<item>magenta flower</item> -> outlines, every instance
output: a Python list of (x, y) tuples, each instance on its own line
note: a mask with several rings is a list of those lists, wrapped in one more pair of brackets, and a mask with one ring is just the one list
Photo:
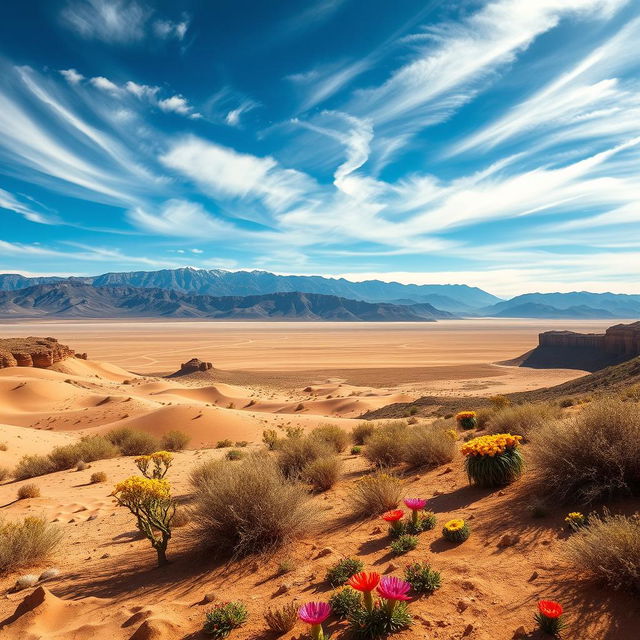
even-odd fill
[(427, 501), (425, 499), (415, 498), (405, 498), (404, 501), (405, 505), (412, 511), (411, 517), (413, 526), (417, 529), (419, 522), (419, 517), (418, 512), (423, 509), (426, 505)]
[(309, 602), (298, 609), (298, 617), (303, 621), (311, 625), (311, 635), (314, 640), (323, 640), (324, 636), (321, 624), (328, 618), (331, 613), (331, 606), (325, 602)]
[(385, 606), (390, 616), (393, 612), (398, 601), (407, 601), (411, 599), (406, 595), (411, 588), (411, 584), (397, 577), (389, 576), (385, 576), (381, 580), (377, 588), (379, 595), (386, 600)]

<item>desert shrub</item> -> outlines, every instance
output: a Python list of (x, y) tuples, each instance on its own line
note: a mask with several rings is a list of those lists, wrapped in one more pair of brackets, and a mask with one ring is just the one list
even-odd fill
[(548, 403), (525, 403), (527, 404), (513, 405), (509, 406), (495, 412), (490, 421), (487, 430), (491, 433), (511, 433), (523, 436), (527, 441), (533, 432), (545, 424), (551, 421), (556, 420), (562, 415), (558, 406)]
[(137, 456), (150, 454), (160, 449), (160, 443), (158, 439), (152, 435), (145, 432), (126, 427), (120, 427), (110, 431), (106, 434), (106, 438), (113, 444), (118, 447), (123, 455), (128, 456), (137, 455)]
[(460, 449), (465, 456), (465, 467), (469, 481), (481, 487), (490, 488), (503, 486), (517, 479), (522, 472), (524, 464), (520, 449), (519, 443), (521, 436), (506, 433), (478, 437), (471, 440)]
[(349, 496), (349, 501), (354, 515), (361, 517), (371, 517), (380, 515), (395, 508), (402, 498), (402, 483), (398, 478), (387, 473), (379, 472), (372, 475), (363, 477), (354, 483)]
[(349, 578), (364, 569), (364, 563), (356, 558), (343, 558), (329, 568), (325, 576), (325, 580), (334, 588), (344, 585)]
[(326, 491), (332, 487), (338, 480), (340, 476), (342, 466), (342, 462), (339, 457), (335, 455), (322, 457), (312, 461), (305, 466), (302, 471), (302, 478), (307, 482), (312, 485), (314, 490), (320, 492)]
[(278, 635), (282, 635), (292, 630), (297, 622), (298, 616), (298, 607), (294, 602), (275, 608), (270, 608), (265, 612), (264, 617), (266, 623), (270, 630)]
[(119, 449), (106, 438), (98, 435), (83, 437), (79, 442), (54, 448), (49, 454), (49, 458), (53, 467), (57, 470), (63, 470), (70, 469), (82, 462), (87, 463), (98, 460), (116, 457), (120, 453)]
[(510, 405), (511, 405), (511, 400), (503, 395), (496, 395), (489, 398), (490, 406), (496, 410), (500, 410)]
[(476, 412), (476, 420), (478, 429), (483, 430), (487, 428), (496, 412), (494, 408), (488, 407), (480, 407)]
[(610, 586), (617, 589), (640, 591), (640, 518), (636, 516), (628, 517), (621, 515), (604, 514), (604, 518), (591, 514), (588, 526), (581, 528), (566, 541), (564, 554), (579, 570), (602, 580)]
[(228, 460), (232, 461), (239, 460), (245, 457), (245, 452), (241, 451), (238, 449), (231, 449), (226, 453), (225, 458)]
[(187, 507), (176, 507), (176, 509), (173, 517), (171, 523), (172, 528), (179, 528), (185, 526), (191, 522), (191, 510)]
[(462, 411), (457, 413), (455, 417), (457, 423), (459, 427), (465, 430), (474, 429), (478, 426), (477, 421), (477, 415), (475, 411)]
[(329, 599), (329, 604), (331, 605), (332, 611), (338, 618), (343, 619), (347, 618), (352, 612), (362, 607), (362, 598), (359, 592), (348, 586), (336, 591), (335, 591)]
[(365, 457), (377, 467), (386, 467), (395, 465), (401, 462), (405, 454), (409, 431), (405, 422), (399, 421), (390, 421), (378, 427), (372, 436), (368, 439), (364, 452)]
[(55, 468), (51, 461), (47, 456), (37, 455), (25, 455), (19, 460), (13, 473), (15, 480), (22, 480), (43, 475), (54, 472)]
[(171, 497), (168, 483), (162, 479), (152, 479), (133, 476), (115, 485), (113, 495), (119, 505), (127, 508), (136, 518), (137, 527), (148, 540), (156, 551), (159, 566), (167, 564), (166, 550), (171, 536), (172, 522), (176, 508), (175, 503)]
[(362, 453), (362, 446), (358, 445), (356, 445), (352, 447), (350, 451), (351, 455), (358, 455)]
[(352, 432), (352, 439), (355, 445), (362, 445), (366, 444), (367, 440), (373, 435), (375, 429), (373, 423), (369, 422), (362, 422), (353, 427)]
[(274, 450), (278, 442), (279, 438), (277, 431), (273, 429), (268, 429), (263, 431), (262, 438), (262, 442), (266, 445), (269, 450)]
[(164, 451), (157, 451), (149, 455), (138, 456), (135, 460), (135, 464), (145, 478), (156, 479), (160, 479), (164, 478), (172, 464), (173, 460), (173, 456), (170, 452)]
[(457, 449), (455, 441), (447, 429), (439, 428), (434, 425), (421, 425), (410, 429), (406, 446), (404, 451), (403, 460), (413, 467), (427, 466), (432, 467), (452, 461)]
[(309, 437), (293, 437), (284, 439), (279, 442), (277, 447), (278, 455), (277, 459), (280, 469), (287, 478), (300, 478), (306, 466), (320, 458), (326, 457), (332, 453), (327, 444), (317, 439)]
[(445, 523), (442, 531), (443, 537), (448, 541), (456, 543), (460, 543), (466, 541), (469, 537), (471, 533), (471, 530), (467, 523), (462, 519), (453, 519)]
[(416, 548), (419, 541), (416, 535), (403, 534), (391, 542), (390, 547), (392, 553), (396, 555), (402, 555)]
[(0, 466), (0, 482), (4, 481), (11, 476), (11, 471), (9, 468)]
[(235, 447), (242, 448), (244, 448), (248, 446), (248, 441), (244, 440), (242, 441), (236, 441), (235, 443)]
[(195, 469), (191, 476), (195, 491), (193, 517), (195, 533), (199, 541), (216, 552), (238, 556), (277, 548), (308, 533), (314, 514), (308, 507), (308, 495), (305, 486), (286, 480), (276, 461), (266, 456), (252, 455), (236, 464), (221, 461), (204, 463), (204, 469)]
[(411, 584), (413, 590), (419, 594), (430, 594), (440, 588), (441, 584), (441, 576), (440, 572), (433, 570), (427, 563), (421, 562), (415, 562), (407, 566), (405, 572), (405, 580)]
[(35, 565), (45, 560), (56, 548), (62, 537), (61, 531), (56, 527), (48, 523), (44, 518), (30, 516), (21, 521), (9, 522), (0, 521), (0, 573), (12, 571), (24, 566)]
[(203, 628), (206, 633), (214, 638), (226, 638), (232, 630), (241, 626), (246, 622), (248, 615), (246, 608), (242, 603), (236, 601), (218, 604), (206, 614), (206, 619)]
[(300, 438), (304, 436), (304, 429), (298, 425), (294, 426), (290, 425), (285, 428), (286, 436), (288, 438)]
[(316, 428), (311, 432), (310, 437), (319, 440), (334, 449), (336, 453), (340, 453), (345, 450), (349, 442), (349, 436), (345, 431), (336, 425), (327, 424)]
[(81, 460), (77, 463), (76, 467), (76, 471), (83, 471), (91, 467), (90, 466), (90, 465), (82, 460)]
[(216, 442), (216, 448), (225, 448), (232, 447), (234, 442), (230, 439), (223, 439)]
[(286, 558), (279, 562), (277, 568), (276, 572), (278, 576), (284, 575), (292, 571), (297, 567), (294, 561), (288, 558)]
[(5, 443), (7, 442), (0, 442), (0, 451), (7, 451), (8, 449), (8, 445)]
[(161, 449), (169, 451), (180, 451), (185, 449), (190, 440), (190, 436), (184, 432), (179, 430), (172, 430), (162, 435), (161, 440)]
[(640, 406), (613, 398), (604, 398), (591, 403), (579, 413), (565, 421), (549, 423), (539, 429), (532, 435), (530, 449), (535, 467), (535, 477), (541, 491), (558, 501), (589, 503), (622, 495), (636, 494), (640, 492)]
[(563, 398), (558, 402), (558, 406), (561, 408), (567, 408), (572, 406), (575, 404), (575, 400), (572, 398)]
[(95, 472), (91, 474), (90, 481), (93, 484), (102, 483), (107, 481), (107, 476), (106, 472), (101, 471), (103, 472)]
[(34, 498), (40, 497), (41, 494), (40, 489), (36, 484), (32, 483), (28, 483), (23, 485), (18, 489), (17, 496), (19, 500), (23, 499)]

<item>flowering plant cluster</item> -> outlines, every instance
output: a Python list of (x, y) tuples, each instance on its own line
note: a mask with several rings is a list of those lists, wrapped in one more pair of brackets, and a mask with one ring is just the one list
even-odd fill
[(442, 534), (445, 539), (451, 542), (460, 543), (466, 541), (469, 537), (471, 533), (470, 527), (468, 525), (463, 519), (453, 519), (444, 524)]
[(162, 479), (166, 474), (173, 461), (173, 456), (170, 452), (164, 451), (159, 451), (148, 455), (144, 455), (135, 459), (135, 462), (144, 477), (152, 479)]
[(298, 613), (298, 617), (304, 622), (308, 623), (311, 627), (311, 636), (313, 640), (325, 640), (324, 632), (321, 624), (328, 618), (332, 611), (331, 607), (328, 603), (317, 601), (307, 603), (299, 608)]
[(239, 627), (245, 623), (248, 616), (246, 608), (242, 603), (237, 602), (226, 602), (218, 604), (206, 614), (206, 619), (203, 629), (209, 635), (215, 638), (226, 638), (232, 630)]
[(587, 517), (580, 512), (570, 512), (564, 519), (568, 526), (571, 530), (576, 531), (583, 527), (587, 524)]
[(524, 464), (519, 445), (523, 437), (506, 433), (477, 437), (464, 444), (461, 448), (461, 452), (466, 456), (465, 465), (469, 481), (483, 487), (491, 488), (505, 485), (515, 480), (522, 472)]
[(431, 594), (441, 587), (441, 576), (440, 572), (433, 570), (427, 563), (421, 562), (415, 562), (407, 565), (405, 572), (405, 580), (410, 583), (414, 591), (419, 594)]
[(475, 411), (461, 411), (455, 415), (456, 420), (460, 427), (466, 430), (473, 429), (477, 427), (477, 417)]
[(436, 518), (434, 513), (424, 511), (427, 501), (421, 498), (405, 498), (404, 503), (411, 513), (410, 520), (404, 521), (405, 512), (401, 509), (396, 509), (385, 512), (381, 517), (385, 521), (389, 523), (389, 536), (396, 538), (407, 533), (414, 534), (433, 529), (436, 523)]
[(562, 618), (563, 613), (563, 609), (562, 605), (554, 601), (546, 600), (542, 600), (538, 602), (538, 611), (535, 615), (535, 619), (538, 624), (539, 629), (543, 632), (556, 638), (559, 636), (565, 624)]
[(116, 485), (112, 494), (118, 505), (128, 508), (137, 519), (137, 527), (150, 542), (157, 553), (159, 565), (167, 564), (166, 549), (171, 536), (171, 525), (176, 509), (175, 504), (170, 494), (170, 486), (166, 480), (160, 479), (143, 478), (138, 476), (132, 476)]

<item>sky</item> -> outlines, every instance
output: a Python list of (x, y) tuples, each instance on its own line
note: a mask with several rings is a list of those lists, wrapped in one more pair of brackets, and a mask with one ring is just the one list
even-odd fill
[(640, 2), (632, 0), (165, 0), (23, 0), (0, 5), (0, 272), (71, 275), (169, 268), (244, 269), (429, 283), (474, 285), (503, 297), (532, 292), (585, 290), (640, 294)]

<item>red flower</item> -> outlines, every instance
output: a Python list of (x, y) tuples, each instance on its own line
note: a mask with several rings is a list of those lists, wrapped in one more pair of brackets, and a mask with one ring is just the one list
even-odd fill
[(555, 619), (559, 618), (563, 613), (563, 609), (562, 605), (554, 601), (546, 600), (542, 600), (538, 602), (538, 607), (540, 614), (548, 618)]
[(379, 584), (381, 576), (375, 572), (366, 572), (362, 571), (352, 576), (348, 579), (347, 584), (358, 591), (367, 592), (371, 592)]
[(396, 522), (403, 518), (404, 512), (400, 509), (396, 509), (398, 510), (393, 510), (385, 512), (382, 516), (382, 519), (388, 522)]

